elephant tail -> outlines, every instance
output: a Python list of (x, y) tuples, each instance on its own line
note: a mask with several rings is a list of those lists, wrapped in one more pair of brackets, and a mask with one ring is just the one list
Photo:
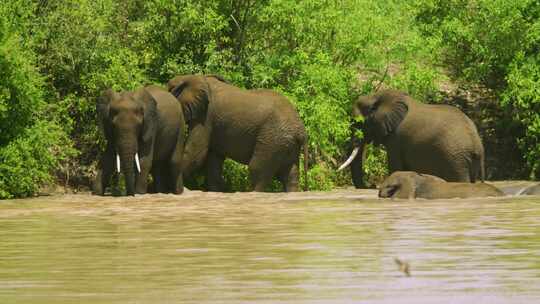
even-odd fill
[(482, 154), (478, 154), (474, 153), (473, 156), (472, 161), (472, 165), (470, 168), (470, 174), (471, 182), (475, 183), (478, 178), (479, 178), (481, 182), (484, 182), (485, 178), (485, 174), (484, 155)]
[(304, 157), (303, 161), (304, 169), (303, 167), (304, 175), (304, 191), (308, 191), (308, 144), (307, 135), (303, 145), (303, 151)]
[(480, 157), (480, 178), (483, 183), (485, 180), (485, 158), (483, 153)]

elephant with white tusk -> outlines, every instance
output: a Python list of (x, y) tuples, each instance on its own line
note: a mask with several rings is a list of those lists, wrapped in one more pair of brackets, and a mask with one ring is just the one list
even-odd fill
[[(474, 182), (479, 179), (484, 181), (484, 148), (475, 125), (465, 114), (455, 107), (444, 105), (434, 105), (419, 103), (401, 91), (393, 90), (383, 90), (373, 95), (361, 96), (353, 106), (353, 117), (356, 122), (352, 125), (352, 138), (353, 150), (351, 155), (339, 169), (339, 171), (350, 165), (354, 185), (358, 188), (365, 187), (363, 179), (363, 153), (366, 143), (372, 143), (385, 146), (388, 157), (389, 172), (402, 171), (413, 171), (437, 176), (451, 182)], [(355, 135), (357, 130), (361, 130), (364, 136), (362, 140)]]
[(107, 147), (99, 162), (98, 171), (94, 185), (93, 194), (103, 195), (106, 187), (109, 183), (116, 162), (116, 171), (124, 175), (125, 179), (126, 191), (128, 195), (143, 194), (147, 192), (148, 175), (152, 173), (155, 191), (160, 192), (181, 194), (183, 190), (182, 159), (184, 147), (185, 124), (181, 105), (176, 100), (168, 91), (156, 86), (148, 86), (132, 92), (124, 92), (118, 93), (108, 89), (99, 99), (97, 105), (97, 112), (107, 143)]

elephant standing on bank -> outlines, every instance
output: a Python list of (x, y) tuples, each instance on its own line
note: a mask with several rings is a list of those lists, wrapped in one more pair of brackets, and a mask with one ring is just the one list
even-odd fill
[[(363, 150), (366, 143), (373, 143), (383, 145), (387, 152), (390, 173), (397, 171), (413, 171), (438, 176), (450, 182), (474, 182), (478, 179), (484, 180), (484, 149), (476, 128), (474, 124), (463, 112), (453, 106), (423, 104), (416, 101), (404, 93), (396, 90), (384, 90), (373, 95), (359, 97), (353, 108), (353, 119), (363, 118), (363, 123), (353, 123), (353, 130), (352, 141), (354, 149), (349, 158), (340, 168), (340, 170), (352, 163), (351, 170), (354, 185), (358, 188), (364, 187), (363, 178)], [(359, 129), (363, 131), (364, 139), (360, 140), (353, 134)]]
[(504, 194), (501, 190), (487, 183), (463, 183), (447, 182), (442, 179), (435, 176), (409, 171), (397, 171), (390, 175), (379, 187), (379, 197), (384, 198), (415, 199), (414, 198), (434, 199), (455, 198), (489, 197), (494, 196), (503, 196)]
[(221, 76), (185, 75), (175, 77), (168, 82), (168, 89), (181, 103), (189, 129), (184, 156), (184, 176), (187, 177), (206, 162), (207, 166), (207, 186), (209, 191), (224, 191), (222, 171), (225, 158), (230, 158), (237, 162), (248, 165), (250, 180), (254, 191), (264, 191), (265, 187), (270, 184), (273, 177), (277, 176), (287, 192), (298, 191), (299, 170), (298, 166), (300, 149), (306, 144), (306, 134), (304, 126), (294, 106), (282, 94), (269, 90), (244, 90), (227, 83)]
[(132, 92), (124, 92), (118, 93), (108, 89), (99, 99), (97, 105), (97, 113), (105, 135), (107, 146), (99, 162), (98, 172), (94, 185), (94, 194), (103, 195), (114, 169), (124, 174), (126, 191), (128, 195), (143, 194), (147, 192), (148, 173), (152, 174), (154, 182), (154, 191), (179, 194), (183, 192), (182, 158), (184, 149), (184, 143), (185, 123), (181, 106), (169, 92), (157, 86), (148, 86)]

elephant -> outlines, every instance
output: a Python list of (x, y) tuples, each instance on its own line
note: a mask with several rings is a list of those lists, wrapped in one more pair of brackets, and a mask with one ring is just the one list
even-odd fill
[[(475, 125), (465, 114), (455, 107), (447, 105), (434, 105), (419, 103), (401, 91), (392, 89), (385, 89), (371, 95), (360, 96), (353, 106), (353, 117), (351, 142), (353, 149), (349, 159), (337, 170), (341, 170), (351, 164), (351, 171), (353, 183), (356, 188), (364, 188), (363, 169), (364, 148), (367, 143), (384, 146), (387, 152), (389, 172), (402, 171), (415, 171), (440, 177), (450, 182), (474, 182), (478, 179), (484, 181), (484, 147)], [(358, 129), (362, 131), (364, 137), (361, 141), (356, 133)]]
[(264, 191), (266, 186), (270, 184), (273, 177), (277, 177), (286, 192), (298, 191), (299, 170), (298, 165), (300, 152), (303, 146), (306, 157), (306, 131), (297, 111), (287, 98), (275, 91), (263, 89), (251, 90), (241, 89), (227, 82), (223, 77), (215, 75), (183, 75), (172, 78), (167, 85), (168, 89), (182, 105), (189, 132), (185, 147), (183, 167), (184, 178), (189, 177), (193, 172), (206, 164), (206, 175), (207, 191), (224, 191), (224, 181), (222, 175), (224, 159), (229, 158), (239, 163), (248, 165), (249, 178), (253, 191)]
[(469, 183), (447, 182), (439, 177), (427, 174), (418, 173), (413, 171), (397, 171), (388, 176), (379, 187), (379, 197), (384, 198), (415, 199), (414, 198), (434, 199), (453, 198), (470, 198), (475, 197), (504, 196), (503, 192), (494, 186), (483, 182), (475, 183)]
[(98, 171), (94, 184), (94, 194), (103, 195), (106, 187), (109, 183), (114, 167), (124, 175), (127, 195), (144, 194), (148, 191), (148, 174), (152, 174), (154, 191), (159, 192), (181, 194), (183, 190), (182, 160), (186, 128), (182, 108), (174, 96), (164, 89), (154, 85), (150, 85), (134, 91), (128, 91), (117, 93), (110, 89), (106, 90), (98, 99), (96, 107), (98, 118), (106, 139), (106, 148), (98, 164)]

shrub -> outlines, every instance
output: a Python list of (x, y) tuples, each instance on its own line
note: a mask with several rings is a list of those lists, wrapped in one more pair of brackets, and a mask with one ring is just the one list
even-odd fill
[(35, 69), (35, 55), (24, 43), (21, 34), (17, 31), (18, 25), (11, 16), (27, 16), (22, 13), (15, 15), (16, 11), (25, 12), (25, 6), (17, 6), (17, 4), (28, 4), (21, 2), (0, 3), (0, 61), (0, 199), (33, 195), (39, 188), (41, 184), (52, 179), (55, 171), (66, 157), (75, 152), (70, 147), (71, 142), (67, 137), (65, 131), (58, 124), (58, 112), (44, 101), (44, 80)]

